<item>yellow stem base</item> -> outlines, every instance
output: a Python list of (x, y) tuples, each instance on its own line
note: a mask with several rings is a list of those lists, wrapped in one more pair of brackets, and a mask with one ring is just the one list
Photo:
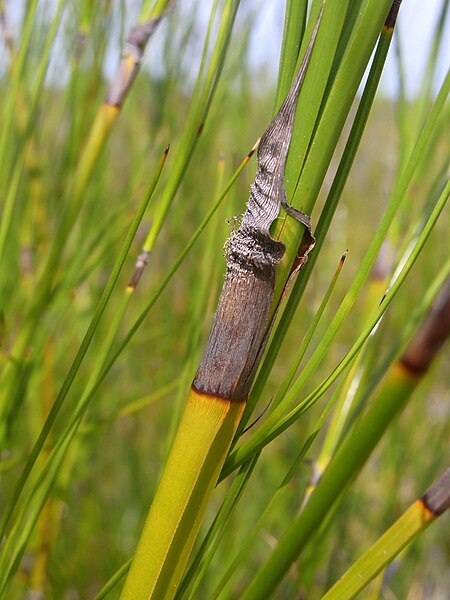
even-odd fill
[(184, 570), (204, 514), (244, 408), (245, 402), (233, 402), (212, 396), (204, 395), (192, 389), (171, 451), (144, 528), (120, 600), (168, 599), (173, 598)]

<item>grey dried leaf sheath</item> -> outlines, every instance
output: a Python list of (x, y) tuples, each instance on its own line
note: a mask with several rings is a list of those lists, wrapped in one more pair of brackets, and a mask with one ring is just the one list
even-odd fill
[(227, 270), (214, 321), (202, 360), (192, 386), (200, 392), (235, 401), (245, 400), (251, 387), (270, 325), (269, 318), (275, 288), (275, 267), (282, 259), (285, 249), (284, 244), (270, 237), (270, 227), (279, 214), (282, 207), (306, 226), (306, 244), (302, 244), (304, 255), (298, 258), (300, 266), (306, 262), (307, 255), (314, 245), (309, 217), (287, 205), (284, 183), (284, 169), (291, 139), (298, 96), (310, 58), (320, 19), (320, 14), (302, 64), (291, 88), (279, 111), (261, 138), (258, 148), (258, 167), (247, 204), (239, 229), (231, 235), (226, 246)]
[(122, 58), (117, 71), (108, 91), (105, 99), (105, 103), (112, 106), (121, 107), (125, 100), (132, 84), (140, 68), (144, 55), (145, 48), (149, 39), (162, 19), (162, 15), (157, 17), (135, 25), (130, 31), (127, 36)]

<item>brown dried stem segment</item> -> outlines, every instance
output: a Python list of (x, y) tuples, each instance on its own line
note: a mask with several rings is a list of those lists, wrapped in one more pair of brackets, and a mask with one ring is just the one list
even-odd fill
[(450, 278), (442, 289), (427, 318), (414, 338), (408, 346), (401, 359), (401, 364), (410, 372), (417, 375), (421, 375), (427, 371), (433, 359), (450, 335)]
[(270, 314), (275, 284), (275, 267), (282, 259), (285, 249), (284, 243), (271, 238), (270, 227), (278, 216), (282, 207), (306, 227), (305, 242), (299, 257), (296, 270), (302, 266), (314, 244), (309, 217), (291, 207), (287, 203), (284, 185), (284, 170), (291, 139), (298, 97), (311, 56), (321, 17), (321, 10), (300, 69), (286, 98), (279, 111), (261, 138), (258, 148), (258, 169), (251, 188), (249, 200), (239, 228), (228, 240), (226, 248), (227, 267), (225, 280), (214, 322), (201, 363), (193, 383), (193, 388), (201, 393), (237, 401), (246, 400), (270, 329)]
[(150, 257), (150, 253), (144, 249), (138, 256), (136, 262), (134, 270), (127, 286), (130, 291), (134, 290), (137, 286), (140, 280), (142, 275), (145, 268), (149, 262)]
[(162, 15), (158, 16), (143, 23), (139, 23), (131, 29), (126, 39), (121, 61), (114, 78), (111, 84), (105, 99), (105, 104), (120, 107), (123, 103), (134, 80), (139, 70), (144, 54), (145, 49), (148, 41), (162, 19)]
[(450, 508), (450, 468), (448, 468), (438, 480), (433, 483), (433, 484), (422, 497), (421, 500), (427, 509), (435, 516), (440, 516), (447, 510)]

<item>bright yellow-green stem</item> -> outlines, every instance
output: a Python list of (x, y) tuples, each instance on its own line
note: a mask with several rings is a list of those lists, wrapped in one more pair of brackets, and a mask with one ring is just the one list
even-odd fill
[(174, 596), (185, 567), (209, 499), (215, 485), (245, 405), (243, 402), (233, 402), (191, 390), (186, 408), (144, 528), (121, 596), (121, 600), (168, 599)]
[(385, 534), (365, 553), (361, 556), (332, 588), (323, 596), (322, 600), (349, 600), (354, 597), (417, 535), (424, 529), (429, 526), (436, 517), (424, 504), (421, 500), (417, 500)]

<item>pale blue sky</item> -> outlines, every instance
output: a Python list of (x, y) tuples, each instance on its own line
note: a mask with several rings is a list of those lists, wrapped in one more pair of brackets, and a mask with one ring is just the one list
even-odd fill
[[(406, 77), (407, 89), (410, 96), (416, 92), (427, 58), (435, 23), (445, 0), (403, 0), (401, 7), (396, 35), (400, 35), (406, 69)], [(241, 10), (254, 10), (257, 20), (250, 48), (250, 61), (257, 67), (266, 66), (275, 81), (282, 35), (285, 4), (283, 0), (241, 0)], [(177, 0), (178, 8), (189, 16), (196, 12), (202, 27), (206, 27), (212, 0)], [(396, 91), (396, 69), (393, 46), (392, 46), (380, 85), (380, 90), (384, 95), (394, 96)], [(438, 63), (438, 72), (435, 84), (436, 89), (443, 80), (450, 65), (450, 18), (447, 18), (446, 29)], [(153, 71), (163, 62), (157, 58), (162, 50), (161, 36), (157, 35), (151, 40), (146, 62)], [(118, 40), (112, 40), (111, 50), (107, 55), (106, 75), (112, 75), (118, 62)], [(24, 1), (6, 0), (7, 10), (13, 25), (17, 23), (18, 14), (24, 6)], [(133, 23), (139, 9), (139, 0), (126, 0), (128, 22)], [(64, 85), (61, 68), (55, 65), (58, 74), (57, 81), (60, 85)], [(52, 7), (53, 0), (47, 0)]]

